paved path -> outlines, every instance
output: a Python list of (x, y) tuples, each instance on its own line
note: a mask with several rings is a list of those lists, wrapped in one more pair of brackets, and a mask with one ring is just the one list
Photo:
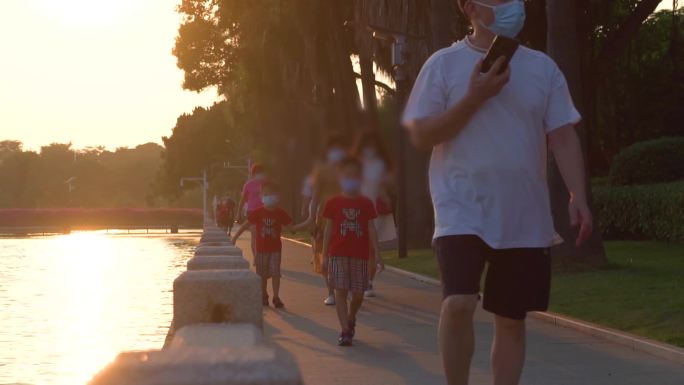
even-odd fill
[[(307, 385), (422, 385), (445, 384), (436, 345), (436, 326), (440, 299), (439, 288), (385, 271), (377, 280), (378, 297), (365, 302), (358, 319), (357, 335), (354, 348), (341, 348), (335, 345), (339, 327), (334, 308), (322, 305), (325, 292), (321, 279), (311, 272), (310, 248), (290, 242), (284, 242), (282, 297), (287, 310), (277, 311), (271, 307), (265, 311), (265, 331), (276, 343), (294, 356), (301, 368)], [(583, 334), (535, 320), (528, 320), (528, 356), (522, 385), (684, 385), (684, 366), (670, 362)], [(492, 385), (489, 369), (488, 349), (492, 333), (492, 319), (486, 312), (478, 311), (476, 328), (477, 344), (470, 385)], [(239, 241), (243, 250), (250, 250), (247, 241)]]

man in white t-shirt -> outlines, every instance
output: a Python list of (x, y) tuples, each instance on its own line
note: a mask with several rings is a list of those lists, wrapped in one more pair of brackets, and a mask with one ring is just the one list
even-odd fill
[(473, 319), (485, 263), (489, 264), (484, 290), (483, 308), (495, 314), (495, 335), (492, 350), (492, 364), (495, 385), (513, 385), (519, 383), (525, 356), (525, 319), (527, 312), (547, 310), (549, 298), (551, 266), (548, 250), (555, 237), (546, 178), (547, 141), (572, 197), (569, 203), (570, 217), (574, 225), (580, 225), (578, 245), (587, 239), (592, 230), (592, 217), (586, 202), (584, 167), (580, 144), (574, 126), (582, 119), (574, 106), (564, 77), (553, 60), (544, 54), (521, 46), (504, 72), (499, 75), (501, 59), (486, 74), (480, 71), (482, 59), (496, 34), (515, 38), (524, 24), (524, 3), (518, 0), (458, 0), (460, 8), (471, 22), (474, 33), (463, 40), (437, 52), (427, 60), (417, 79), (407, 105), (403, 120), (415, 144), (423, 148), (433, 148), (429, 176), (431, 193), (435, 211), (434, 247), (442, 274), (444, 300), (442, 306), (439, 329), (440, 348), (449, 385), (467, 385), (474, 346)]

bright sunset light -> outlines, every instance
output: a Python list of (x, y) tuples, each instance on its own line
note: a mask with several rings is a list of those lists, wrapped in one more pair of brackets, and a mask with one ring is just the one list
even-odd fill
[(130, 0), (119, 0), (115, 1), (99, 0), (64, 0), (60, 1), (50, 0), (35, 0), (33, 2), (40, 12), (43, 12), (65, 23), (81, 25), (102, 25), (102, 23), (111, 24), (125, 21), (126, 14), (132, 10), (136, 3), (140, 3), (140, 1)]
[(3, 139), (21, 140), (29, 150), (54, 142), (67, 143), (72, 142), (75, 148), (103, 145), (111, 149), (121, 146), (133, 146), (151, 141), (160, 142), (163, 135), (169, 135), (179, 114), (192, 111), (193, 107), (211, 105), (217, 97), (213, 90), (200, 94), (182, 90), (183, 73), (176, 67), (176, 59), (171, 53), (180, 19), (175, 9), (180, 0), (2, 0), (4, 18), (0, 26), (0, 45), (3, 51), (0, 66), (0, 130)]
[(684, 0), (0, 0), (0, 385), (282, 384), (305, 385), (684, 385)]

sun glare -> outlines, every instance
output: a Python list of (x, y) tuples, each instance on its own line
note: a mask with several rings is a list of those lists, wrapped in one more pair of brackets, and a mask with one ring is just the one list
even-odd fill
[(101, 25), (112, 24), (123, 20), (127, 13), (135, 3), (135, 0), (36, 0), (36, 4), (40, 9), (44, 13), (60, 22), (70, 25)]

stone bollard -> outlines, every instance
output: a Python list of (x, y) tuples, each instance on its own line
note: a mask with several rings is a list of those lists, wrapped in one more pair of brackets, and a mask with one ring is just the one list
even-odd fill
[(200, 243), (224, 242), (229, 242), (231, 241), (229, 237), (225, 236), (202, 236), (200, 239)]
[(234, 246), (207, 246), (201, 245), (195, 250), (195, 255), (224, 255), (243, 256), (242, 250)]
[(174, 281), (173, 288), (174, 327), (177, 331), (188, 325), (211, 322), (218, 323), (250, 323), (262, 329), (262, 300), (261, 279), (254, 273), (248, 270), (193, 270), (184, 272)]
[(198, 247), (206, 246), (210, 246), (214, 247), (219, 246), (234, 246), (232, 243), (232, 242), (227, 241), (229, 242), (222, 241), (224, 242), (204, 242), (200, 243)]
[(206, 231), (202, 233), (202, 237), (228, 237), (227, 233), (222, 231), (210, 231), (208, 232)]
[(90, 381), (88, 385), (261, 385), (302, 385), (303, 381), (296, 363), (282, 352), (278, 352), (273, 347), (259, 346), (237, 348), (187, 347), (154, 351), (121, 353), (116, 359)]
[(221, 349), (228, 348), (240, 348), (260, 345), (264, 345), (264, 338), (260, 330), (253, 325), (249, 324), (217, 324), (198, 324), (186, 326), (176, 332), (174, 337), (168, 348), (173, 349), (192, 347), (215, 348)]
[(245, 259), (240, 256), (222, 255), (197, 255), (187, 261), (187, 270), (221, 270), (244, 269), (249, 269), (249, 264)]

